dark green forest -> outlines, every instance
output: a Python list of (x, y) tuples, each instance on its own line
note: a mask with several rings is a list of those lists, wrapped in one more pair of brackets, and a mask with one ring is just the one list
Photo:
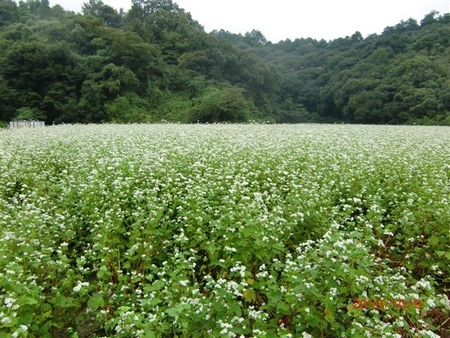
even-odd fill
[(2, 124), (15, 119), (41, 119), (48, 124), (83, 123), (181, 122), (185, 123), (244, 122), (296, 123), (303, 122), (335, 122), (377, 124), (431, 124), (450, 125), (450, 15), (431, 12), (420, 21), (408, 19), (386, 29), (381, 33), (364, 37), (359, 33), (329, 41), (306, 38), (271, 43), (256, 29), (243, 35), (221, 30), (207, 33), (199, 22), (171, 0), (133, 0), (130, 11), (117, 10), (98, 0), (90, 0), (83, 5), (82, 13), (70, 12), (58, 5), (50, 7), (48, 0), (30, 0), (26, 1), (0, 0), (0, 120)]

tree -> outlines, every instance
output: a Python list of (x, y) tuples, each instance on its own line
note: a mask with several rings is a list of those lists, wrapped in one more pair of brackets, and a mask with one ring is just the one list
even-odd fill
[(83, 4), (82, 9), (82, 13), (85, 15), (91, 15), (95, 17), (101, 18), (106, 26), (115, 27), (119, 27), (123, 16), (112, 7), (103, 3), (101, 0), (89, 0), (89, 2)]
[[(9, 89), (14, 91), (17, 95), (13, 103), (13, 110), (25, 107), (29, 108), (42, 117), (46, 117), (47, 122), (51, 122), (53, 118), (61, 113), (60, 109), (64, 109), (64, 106), (68, 99), (74, 91), (78, 78), (75, 59), (71, 53), (68, 44), (63, 42), (48, 44), (37, 41), (20, 42), (11, 47), (4, 60), (1, 67), (1, 73)], [(50, 98), (48, 94), (58, 86), (58, 95), (55, 95)]]
[(177, 13), (180, 9), (178, 5), (171, 0), (132, 0), (132, 6), (136, 6), (141, 8), (144, 16), (148, 15), (153, 14), (159, 10), (162, 10), (168, 12)]
[(267, 39), (265, 37), (260, 31), (254, 29), (250, 32), (245, 33), (244, 40), (246, 42), (251, 46), (259, 46), (257, 45), (263, 46), (267, 43)]
[(108, 113), (106, 106), (120, 97), (135, 92), (139, 84), (138, 80), (133, 72), (126, 68), (110, 63), (103, 67), (100, 73), (89, 74), (82, 84), (82, 94), (81, 99), (78, 105), (78, 111), (82, 113), (82, 118), (80, 122), (95, 122), (95, 123), (111, 121), (111, 117)]
[(19, 10), (22, 16), (29, 16), (34, 17), (38, 19), (48, 19), (52, 16), (52, 11), (49, 5), (49, 0), (29, 0), (25, 1), (19, 1)]
[(244, 122), (248, 120), (251, 112), (251, 104), (244, 98), (243, 91), (241, 88), (230, 86), (222, 86), (218, 87), (209, 87), (206, 92), (196, 100), (195, 104), (190, 113), (190, 122), (212, 123), (217, 122)]
[(15, 1), (11, 0), (2, 0), (0, 3), (0, 27), (6, 26), (16, 21), (18, 16), (18, 11), (17, 6)]
[(390, 121), (391, 116), (383, 114), (386, 112), (383, 109), (386, 102), (385, 101), (384, 93), (375, 89), (373, 90), (363, 90), (351, 95), (347, 103), (343, 109), (344, 116), (353, 122), (360, 123), (386, 123)]
[(433, 10), (429, 13), (421, 20), (420, 25), (422, 27), (433, 24), (438, 22), (439, 21), (435, 18), (438, 16), (439, 12)]
[(16, 92), (10, 88), (4, 78), (0, 74), (0, 121), (8, 122), (13, 119), (15, 112), (17, 106), (14, 101), (16, 100), (17, 96)]

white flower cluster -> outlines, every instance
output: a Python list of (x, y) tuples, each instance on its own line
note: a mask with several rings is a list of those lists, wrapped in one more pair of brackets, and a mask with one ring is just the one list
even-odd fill
[(77, 285), (73, 288), (73, 291), (76, 292), (80, 292), (80, 291), (83, 287), (87, 287), (89, 286), (89, 282), (84, 282), (78, 281)]

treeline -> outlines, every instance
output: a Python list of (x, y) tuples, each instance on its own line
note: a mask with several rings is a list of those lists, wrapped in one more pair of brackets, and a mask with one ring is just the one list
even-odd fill
[(99, 0), (91, 0), (83, 5), (82, 14), (65, 11), (59, 4), (50, 8), (48, 0), (30, 0), (17, 3), (11, 0), (0, 0), (0, 120), (4, 122), (15, 119), (42, 119), (47, 123), (154, 122), (231, 122), (266, 121), (282, 123), (307, 122), (402, 123), (450, 124), (450, 16), (431, 12), (419, 23), (412, 19), (386, 28), (382, 34), (364, 38), (357, 31), (353, 36), (329, 41), (309, 39), (287, 40), (271, 44), (257, 29), (242, 36), (219, 30), (209, 34), (183, 9), (170, 0), (133, 0), (129, 12), (118, 11)]
[(311, 121), (320, 122), (338, 122), (388, 124), (437, 124), (450, 125), (450, 14), (440, 16), (434, 11), (424, 17), (420, 24), (414, 19), (403, 21), (392, 27), (386, 27), (380, 35), (374, 34), (364, 39), (358, 31), (350, 37), (340, 38), (329, 42), (306, 39), (287, 40), (274, 44), (267, 42), (259, 31), (253, 31), (242, 36), (223, 31), (215, 32), (215, 35), (231, 42), (241, 50), (250, 51), (262, 59), (276, 66), (277, 70), (281, 77), (280, 86), (277, 96), (277, 118), (284, 121), (295, 122)]

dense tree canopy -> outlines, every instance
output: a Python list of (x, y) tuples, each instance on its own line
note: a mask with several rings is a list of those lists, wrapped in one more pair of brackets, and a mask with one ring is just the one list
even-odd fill
[(268, 121), (284, 123), (317, 122), (450, 124), (450, 15), (431, 12), (419, 23), (411, 19), (385, 29), (382, 34), (365, 37), (358, 33), (331, 41), (308, 39), (287, 40), (276, 43), (269, 42), (259, 30), (253, 30), (243, 35), (223, 31), (205, 32), (202, 26), (172, 0), (133, 0), (129, 12), (118, 11), (99, 0), (90, 0), (83, 5), (82, 14), (65, 11), (59, 4), (50, 8), (48, 0), (30, 0), (26, 1), (0, 0), (0, 121), (6, 122), (13, 119), (44, 119), (47, 123), (134, 122), (178, 121), (183, 122), (225, 122)]
[[(286, 40), (275, 44), (267, 43), (257, 43), (249, 38), (248, 34), (244, 36), (221, 31), (216, 33), (216, 37), (230, 41), (241, 50), (250, 51), (264, 60), (275, 65), (281, 76), (280, 89), (277, 93), (277, 121), (282, 117), (283, 107), (288, 103), (304, 122), (310, 120), (316, 121), (387, 124), (415, 123), (420, 124), (450, 124), (450, 107), (449, 103), (450, 83), (450, 14), (439, 16), (437, 12), (430, 12), (419, 24), (413, 19), (401, 22), (393, 27), (386, 27), (381, 35), (374, 34), (364, 39), (358, 31), (350, 37), (340, 38), (329, 42), (306, 39)], [(307, 114), (298, 114), (302, 106), (306, 109)], [(257, 36), (253, 31), (252, 36)]]

